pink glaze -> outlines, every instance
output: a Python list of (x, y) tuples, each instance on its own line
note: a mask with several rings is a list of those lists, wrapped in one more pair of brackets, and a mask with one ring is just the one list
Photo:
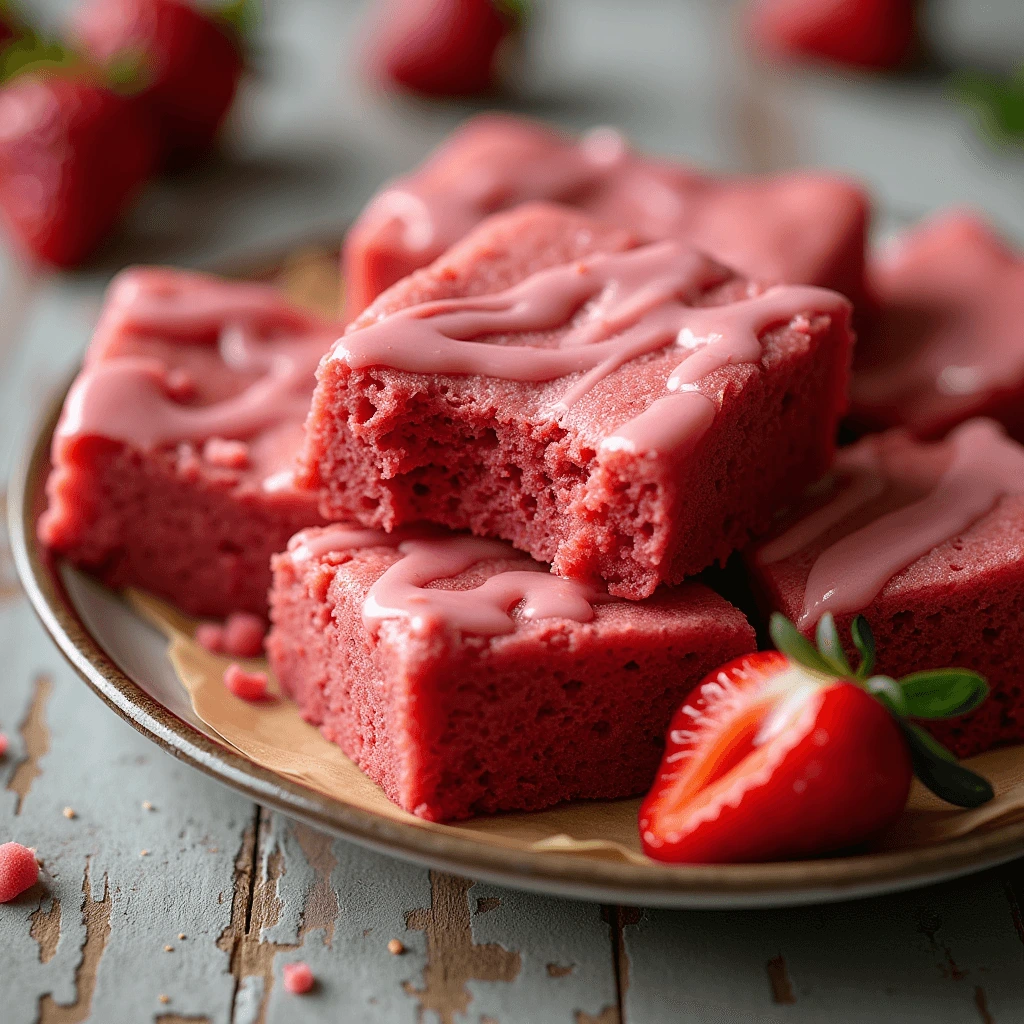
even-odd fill
[[(634, 599), (650, 595), (660, 582), (676, 583), (729, 554), (769, 527), (774, 510), (824, 473), (832, 459), (835, 420), (844, 406), (850, 342), (848, 303), (834, 293), (813, 293), (813, 305), (757, 334), (753, 328), (777, 315), (766, 306), (794, 293), (765, 291), (671, 242), (636, 247), (631, 235), (559, 205), (532, 203), (488, 219), (443, 258), (394, 286), (351, 326), (319, 371), (299, 471), (300, 482), (319, 493), (321, 512), (332, 519), (388, 530), (425, 520), (508, 540), (566, 577), (606, 584), (609, 592)], [(478, 375), (481, 361), (506, 377)], [(427, 372), (441, 361), (451, 372)], [(696, 378), (701, 392), (682, 390)], [(524, 330), (500, 332), (510, 321)]]
[(802, 613), (797, 625), (804, 627), (817, 621), (827, 611), (839, 614), (865, 609), (894, 575), (938, 545), (960, 533), (992, 509), (1001, 496), (1024, 494), (1024, 448), (1007, 438), (1001, 427), (989, 420), (972, 420), (954, 430), (946, 443), (950, 450), (950, 462), (925, 497), (880, 517), (827, 548), (815, 561), (807, 581)]
[(266, 672), (256, 671), (248, 671), (238, 664), (233, 662), (224, 670), (223, 681), (225, 686), (233, 695), (247, 701), (256, 702), (265, 700), (269, 697), (268, 678)]
[[(546, 268), (498, 294), (425, 302), (349, 332), (337, 343), (331, 355), (355, 370), (377, 365), (424, 374), (470, 374), (516, 381), (542, 382), (582, 372), (557, 403), (555, 411), (564, 411), (625, 363), (673, 344), (687, 353), (666, 382), (671, 394), (605, 437), (602, 445), (614, 449), (672, 455), (689, 449), (709, 427), (716, 413), (713, 401), (697, 392), (698, 381), (727, 365), (760, 362), (762, 351), (759, 335), (774, 325), (791, 323), (811, 308), (831, 314), (844, 312), (850, 304), (835, 292), (807, 286), (778, 286), (725, 305), (696, 309), (686, 303), (728, 277), (727, 272), (683, 243), (666, 241), (618, 253), (601, 253), (575, 263)], [(571, 324), (555, 347), (494, 344), (478, 341), (485, 336), (557, 330)]]
[[(277, 290), (268, 286), (221, 282), (205, 275), (151, 268), (126, 271), (112, 285), (84, 370), (71, 387), (54, 442), (88, 436), (119, 440), (145, 450), (185, 441), (204, 443), (203, 456), (214, 465), (243, 468), (249, 464), (249, 450), (238, 443), (279, 424), (303, 420), (316, 369), (334, 330), (288, 304)], [(188, 404), (197, 384), (182, 367), (172, 367), (152, 356), (105, 358), (125, 337), (174, 339), (181, 345), (215, 346), (225, 369), (250, 382), (245, 388), (200, 404)]]
[(371, 202), (354, 226), (346, 243), (347, 315), (352, 318), (396, 280), (433, 261), (485, 217), (528, 201), (545, 200), (571, 205), (605, 221), (629, 228), (646, 241), (681, 238), (757, 280), (823, 285), (860, 298), (867, 200), (860, 188), (834, 176), (797, 173), (767, 178), (715, 178), (688, 167), (635, 154), (620, 133), (611, 128), (597, 128), (577, 141), (536, 122), (504, 115), (483, 115), (462, 126), (420, 169), (392, 183)]
[(202, 623), (197, 626), (195, 633), (195, 639), (198, 644), (211, 653), (218, 654), (222, 653), (224, 649), (224, 626), (214, 623)]
[(9, 743), (8, 737), (4, 734), (0, 732), (0, 757), (4, 757), (6, 754), (8, 749)]
[(283, 968), (283, 983), (285, 988), (289, 993), (299, 995), (309, 993), (315, 984), (315, 977), (309, 966), (304, 962), (300, 962), (285, 964)]
[(8, 842), (0, 845), (0, 903), (9, 902), (33, 886), (38, 879), (39, 869), (34, 851), (16, 842)]
[(881, 308), (878, 326), (857, 343), (852, 394), (854, 415), (870, 425), (905, 424), (921, 436), (933, 436), (971, 415), (997, 416), (1019, 437), (1024, 426), (1022, 411), (1024, 383), (1024, 259), (975, 214), (950, 211), (913, 230), (874, 260), (869, 277)]
[(40, 521), (40, 537), (48, 546), (81, 567), (97, 572), (111, 586), (142, 586), (200, 617), (222, 619), (234, 610), (265, 612), (270, 553), (281, 550), (296, 530), (320, 521), (314, 496), (297, 489), (292, 472), (315, 379), (315, 367), (338, 333), (330, 324), (289, 304), (278, 290), (167, 269), (131, 269), (120, 274), (111, 285), (82, 372), (70, 390), (52, 445), (53, 470), (47, 483), (48, 507)]
[[(506, 545), (415, 527), (384, 543), (333, 527), (301, 533), (286, 552), (275, 556), (268, 656), (282, 688), (313, 723), (406, 810), (433, 821), (501, 811), (538, 809), (566, 799), (615, 798), (646, 790), (653, 778), (667, 725), (681, 698), (709, 671), (755, 646), (754, 633), (740, 612), (697, 582), (663, 588), (643, 602), (610, 599), (596, 600), (586, 618), (511, 616), (512, 626), (483, 635), (452, 629), (447, 618), (414, 614), (439, 593), (493, 602), (489, 582), (519, 576), (532, 581), (558, 581), (537, 563), (531, 572), (521, 553)], [(380, 604), (382, 590), (396, 596), (402, 613), (383, 622), (366, 617), (372, 593)], [(466, 570), (416, 589), (417, 583), (465, 564)], [(506, 613), (518, 594), (499, 598), (497, 611)], [(411, 580), (407, 569), (418, 564), (421, 574)], [(441, 566), (427, 564), (432, 550)], [(563, 607), (545, 609), (556, 617)]]
[(266, 621), (261, 617), (247, 612), (234, 612), (228, 616), (223, 629), (222, 644), (223, 652), (229, 656), (243, 658), (252, 658), (261, 656), (263, 652), (263, 643), (267, 629)]
[[(586, 584), (547, 573), (544, 566), (503, 542), (462, 536), (433, 536), (402, 539), (408, 531), (390, 534), (332, 525), (322, 530), (304, 531), (290, 541), (288, 553), (298, 563), (320, 558), (332, 552), (382, 546), (396, 548), (404, 556), (388, 568), (370, 589), (362, 607), (363, 624), (374, 634), (384, 619), (409, 619), (414, 630), (430, 623), (471, 635), (492, 637), (514, 632), (516, 619), (531, 620), (559, 618), (588, 623), (594, 616), (593, 603), (604, 597)], [(490, 576), (478, 588), (453, 590), (430, 585), (460, 575), (479, 563), (498, 559), (522, 561), (522, 568), (511, 568)], [(519, 609), (515, 620), (510, 613)]]

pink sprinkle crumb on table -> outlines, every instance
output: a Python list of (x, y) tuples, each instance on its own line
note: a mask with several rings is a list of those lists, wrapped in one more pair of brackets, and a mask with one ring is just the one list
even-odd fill
[(224, 650), (224, 627), (215, 623), (202, 623), (196, 628), (195, 639), (199, 645), (211, 653), (218, 654)]
[(240, 698), (249, 701), (260, 701), (268, 698), (268, 680), (266, 672), (249, 672), (236, 663), (231, 663), (225, 671), (223, 677), (225, 686), (231, 693)]
[(222, 649), (225, 654), (234, 657), (245, 658), (262, 656), (263, 644), (267, 629), (266, 621), (261, 617), (251, 613), (237, 612), (229, 615), (224, 626), (222, 638)]
[(34, 851), (16, 842), (8, 842), (0, 845), (0, 903), (10, 902), (38, 881), (39, 870)]
[(0, 732), (0, 757), (5, 756), (8, 748), (9, 742), (8, 737), (4, 734)]
[(283, 969), (283, 975), (284, 987), (289, 993), (299, 995), (308, 993), (313, 987), (315, 983), (315, 978), (309, 966), (303, 962), (286, 964)]

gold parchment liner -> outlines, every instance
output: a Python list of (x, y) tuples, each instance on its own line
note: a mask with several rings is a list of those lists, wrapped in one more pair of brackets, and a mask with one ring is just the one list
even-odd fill
[[(538, 812), (489, 816), (448, 825), (426, 822), (401, 810), (334, 745), (301, 718), (296, 705), (282, 696), (263, 658), (241, 662), (251, 669), (267, 670), (276, 699), (255, 705), (235, 697), (223, 685), (223, 671), (232, 659), (211, 654), (193, 640), (196, 622), (149, 595), (133, 590), (127, 596), (135, 609), (169, 639), (168, 656), (191, 700), (196, 715), (229, 746), (257, 764), (341, 802), (396, 821), (439, 832), (470, 834), (484, 842), (512, 848), (622, 860), (641, 865), (652, 864), (641, 853), (636, 821), (639, 800), (585, 801)], [(991, 780), (998, 796), (988, 804), (973, 811), (948, 806), (915, 782), (905, 815), (874, 849), (889, 851), (925, 846), (1024, 818), (1024, 746), (999, 750), (970, 759), (967, 764)]]

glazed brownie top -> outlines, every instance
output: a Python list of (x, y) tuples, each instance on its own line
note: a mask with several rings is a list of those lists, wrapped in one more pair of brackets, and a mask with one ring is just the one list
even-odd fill
[[(859, 187), (838, 176), (798, 172), (768, 177), (720, 177), (632, 152), (618, 131), (599, 127), (578, 140), (523, 118), (490, 114), (476, 117), (453, 134), (419, 169), (390, 183), (366, 208), (353, 230), (352, 238), (390, 248), (406, 272), (430, 263), (488, 215), (534, 199), (562, 202), (636, 231), (643, 240), (682, 237), (758, 280), (824, 284), (846, 239), (862, 240), (867, 216), (867, 198)], [(372, 296), (361, 297), (350, 313), (355, 316)]]
[(338, 333), (336, 328), (289, 304), (277, 290), (267, 285), (226, 282), (204, 274), (160, 268), (137, 268), (122, 272), (112, 284), (83, 369), (71, 388), (54, 438), (55, 452), (83, 438), (98, 437), (122, 442), (142, 451), (176, 451), (181, 458), (196, 457), (208, 472), (232, 475), (238, 484), (272, 493), (293, 492), (291, 472), (315, 380), (315, 367)]
[(935, 218), (900, 239), (870, 265), (870, 284), (881, 305), (879, 325), (858, 343), (852, 391), (854, 406), (879, 410), (888, 421), (904, 424), (926, 435), (978, 412), (995, 394), (1024, 388), (1024, 260), (980, 218), (967, 212), (951, 212)]
[[(604, 251), (536, 271), (519, 282), (494, 293), (428, 301), (397, 310), (389, 307), (389, 292), (348, 328), (327, 357), (354, 370), (382, 367), (419, 374), (476, 377), (478, 393), (488, 388), (479, 378), (542, 385), (494, 400), (515, 401), (525, 418), (555, 419), (572, 427), (598, 449), (672, 458), (686, 453), (712, 423), (732, 373), (764, 368), (791, 349), (799, 349), (819, 316), (848, 321), (851, 306), (840, 294), (812, 286), (780, 285), (767, 287), (745, 281), (685, 243), (670, 239), (629, 248), (623, 238), (614, 238)], [(424, 274), (457, 276), (462, 265), (473, 261), (478, 245), (505, 244), (514, 252), (518, 237), (547, 222), (565, 236), (594, 231), (596, 222), (551, 204), (527, 204), (488, 221)], [(398, 287), (415, 292), (415, 276)], [(765, 334), (775, 328), (772, 345), (765, 345)]]
[(564, 631), (576, 624), (591, 624), (598, 630), (696, 631), (739, 626), (747, 628), (742, 614), (709, 589), (695, 582), (661, 591), (641, 603), (613, 597), (586, 583), (552, 574), (546, 566), (501, 541), (478, 538), (428, 526), (403, 528), (390, 533), (338, 524), (301, 531), (292, 538), (285, 553), (276, 557), (289, 561), (299, 575), (344, 567), (345, 586), (359, 603), (366, 631), (374, 636), (389, 622), (388, 637), (411, 634), (422, 638), (435, 631), (481, 640), (528, 632), (537, 627)]
[[(833, 475), (812, 491), (806, 503), (788, 517), (784, 530), (752, 555), (757, 571), (777, 577), (783, 590), (801, 587), (803, 595), (798, 626), (811, 626), (828, 610), (838, 615), (864, 610), (896, 576), (914, 565), (914, 573), (905, 573), (902, 582), (908, 589), (937, 580), (954, 584), (961, 572), (1006, 557), (1020, 561), (1022, 547), (1021, 502), (1004, 509), (1005, 500), (1024, 497), (1024, 447), (1008, 438), (997, 423), (981, 418), (964, 422), (944, 442), (922, 444), (900, 429), (870, 436), (838, 454)], [(960, 538), (949, 550), (937, 551)]]

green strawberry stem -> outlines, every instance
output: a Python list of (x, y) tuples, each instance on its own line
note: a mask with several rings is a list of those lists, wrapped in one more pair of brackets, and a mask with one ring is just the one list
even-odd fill
[(898, 679), (873, 673), (876, 657), (875, 643), (871, 629), (863, 616), (856, 616), (851, 626), (851, 640), (861, 659), (856, 671), (851, 670), (833, 615), (827, 612), (819, 621), (816, 631), (817, 647), (804, 637), (792, 622), (779, 613), (772, 613), (769, 631), (776, 648), (792, 661), (814, 672), (858, 685), (885, 706), (899, 724), (908, 743), (915, 773), (922, 783), (940, 798), (957, 806), (972, 808), (991, 800), (995, 794), (990, 783), (958, 762), (955, 756), (918, 725), (908, 719), (942, 719), (960, 716), (976, 709), (988, 696), (989, 688), (985, 678), (968, 669), (948, 668), (915, 672)]
[(1020, 66), (1014, 74), (1007, 78), (977, 71), (962, 72), (955, 76), (952, 82), (952, 89), (954, 97), (972, 107), (979, 116), (983, 130), (993, 141), (1000, 142), (1024, 141), (1024, 66)]
[(261, 20), (261, 12), (259, 0), (229, 0), (226, 4), (218, 8), (215, 13), (218, 20), (229, 28), (239, 42), (243, 41), (254, 33)]

